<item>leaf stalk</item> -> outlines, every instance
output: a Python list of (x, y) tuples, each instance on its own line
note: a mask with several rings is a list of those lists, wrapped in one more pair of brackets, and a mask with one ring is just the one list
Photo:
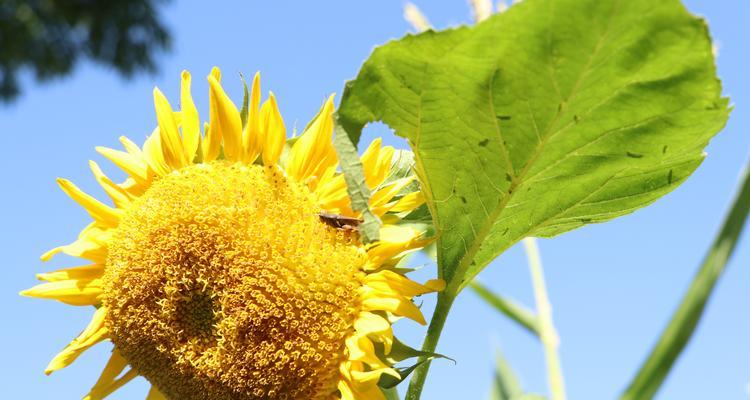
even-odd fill
[[(441, 333), (444, 327), (450, 310), (457, 294), (456, 292), (443, 291), (438, 294), (436, 306), (428, 328), (427, 333), (422, 346), (422, 351), (434, 353), (436, 349)], [(425, 359), (425, 362), (415, 370), (410, 381), (405, 400), (419, 400), (422, 392), (429, 369), (431, 361), (423, 357), (419, 360)]]

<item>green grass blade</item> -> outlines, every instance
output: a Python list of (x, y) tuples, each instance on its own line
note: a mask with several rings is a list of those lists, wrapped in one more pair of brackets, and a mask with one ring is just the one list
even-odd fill
[(536, 336), (539, 336), (539, 326), (537, 318), (533, 311), (521, 304), (492, 292), (489, 288), (475, 280), (470, 285), (471, 289), (481, 298), (491, 306)]
[(622, 396), (621, 400), (645, 400), (653, 398), (661, 386), (678, 357), (689, 341), (701, 317), (707, 302), (732, 253), (741, 233), (750, 209), (750, 174), (747, 167), (744, 172), (740, 188), (720, 231), (677, 310), (648, 357)]

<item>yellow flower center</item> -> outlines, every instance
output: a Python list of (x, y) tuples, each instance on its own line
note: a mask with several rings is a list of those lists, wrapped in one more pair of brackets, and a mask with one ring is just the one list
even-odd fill
[(306, 187), (290, 180), (274, 167), (215, 162), (190, 166), (159, 179), (127, 211), (111, 241), (105, 276), (105, 304), (109, 310), (106, 323), (114, 342), (131, 365), (170, 399), (323, 399), (335, 394), (340, 364), (345, 358), (345, 340), (359, 311), (358, 298), (366, 256), (356, 237), (321, 223), (316, 202)]

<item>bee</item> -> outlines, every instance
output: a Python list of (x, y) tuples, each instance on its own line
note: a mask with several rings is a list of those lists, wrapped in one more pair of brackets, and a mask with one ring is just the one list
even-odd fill
[(349, 232), (356, 232), (359, 226), (363, 221), (363, 220), (356, 218), (344, 216), (337, 214), (330, 213), (324, 212), (320, 212), (317, 214), (322, 222), (331, 227), (341, 230)]

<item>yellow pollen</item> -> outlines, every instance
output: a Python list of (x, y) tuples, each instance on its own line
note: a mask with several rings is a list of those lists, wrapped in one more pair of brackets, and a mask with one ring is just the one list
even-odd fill
[(345, 340), (353, 331), (353, 323), (359, 311), (358, 296), (364, 274), (365, 252), (355, 237), (321, 223), (315, 200), (307, 188), (287, 178), (275, 167), (235, 164), (221, 161), (187, 167), (159, 179), (127, 210), (110, 243), (105, 276), (105, 304), (109, 310), (106, 321), (114, 343), (137, 372), (149, 379), (168, 399), (327, 399), (336, 392), (340, 363), (345, 360)]

